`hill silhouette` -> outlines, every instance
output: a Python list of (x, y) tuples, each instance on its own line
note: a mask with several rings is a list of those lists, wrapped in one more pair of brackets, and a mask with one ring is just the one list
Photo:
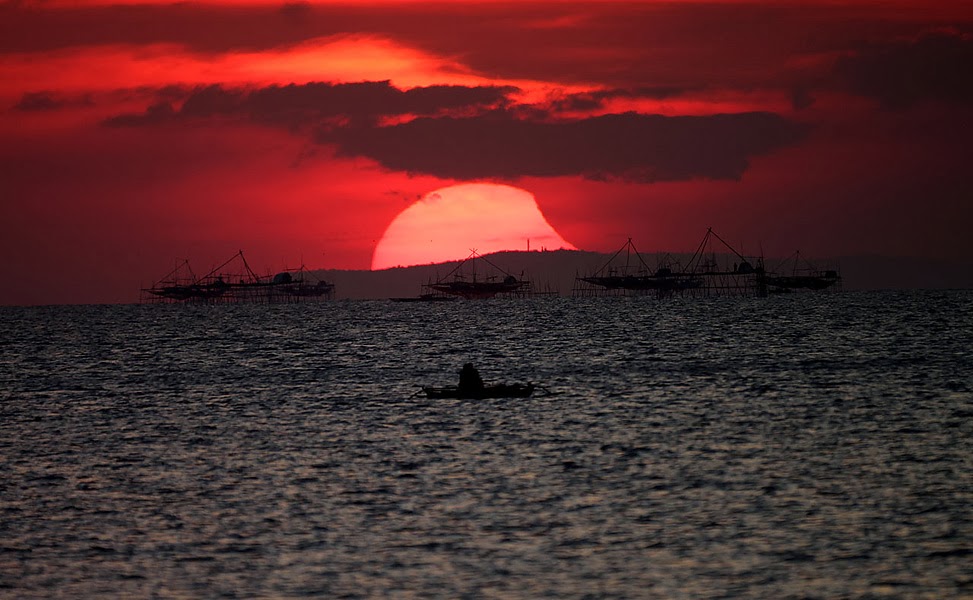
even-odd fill
[[(853, 256), (824, 259), (815, 263), (837, 265), (843, 278), (842, 287), (847, 290), (973, 288), (973, 265), (967, 262), (906, 257)], [(577, 277), (592, 274), (608, 262), (612, 254), (571, 250), (550, 251), (508, 251), (491, 254), (476, 259), (475, 265), (478, 276), (496, 275), (504, 272), (532, 281), (536, 290), (543, 291), (550, 290), (562, 296), (571, 296)], [(437, 264), (392, 268), (378, 271), (358, 270), (314, 270), (313, 274), (335, 284), (337, 299), (382, 299), (418, 296), (424, 285), (444, 278), (463, 261), (457, 260)], [(652, 269), (664, 255), (682, 264), (689, 263), (690, 254), (643, 253), (640, 258)], [(766, 258), (768, 268), (773, 269), (784, 259)], [(628, 258), (633, 268), (638, 259), (633, 256)], [(617, 257), (614, 263), (624, 261), (626, 257)]]

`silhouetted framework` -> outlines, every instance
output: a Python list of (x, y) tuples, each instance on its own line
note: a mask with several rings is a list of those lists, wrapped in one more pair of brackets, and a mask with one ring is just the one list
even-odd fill
[(183, 303), (206, 304), (241, 303), (293, 303), (333, 299), (334, 285), (325, 281), (314, 278), (303, 268), (284, 271), (272, 276), (258, 276), (250, 267), (241, 251), (202, 277), (196, 277), (186, 259), (152, 287), (142, 289), (142, 303)]
[[(639, 253), (630, 239), (600, 268), (591, 275), (577, 277), (574, 292), (576, 296), (634, 295), (655, 295), (661, 298), (676, 295), (693, 297), (734, 296), (760, 296), (804, 290), (838, 289), (841, 280), (837, 269), (817, 270), (810, 266), (798, 271), (796, 265), (790, 273), (782, 274), (767, 271), (762, 257), (745, 257), (710, 228), (685, 266), (668, 254), (664, 255), (654, 269), (650, 268)], [(623, 251), (625, 260), (621, 261)]]
[[(528, 297), (533, 295), (533, 285), (523, 275), (519, 278), (499, 267), (473, 250), (470, 255), (455, 267), (444, 277), (424, 286), (424, 295), (439, 295), (454, 296), (470, 299), (485, 299), (497, 297)], [(478, 259), (493, 268), (489, 274), (478, 274), (476, 268)]]
[(832, 290), (839, 290), (841, 286), (841, 278), (839, 270), (836, 264), (823, 268), (816, 266), (801, 258), (800, 252), (796, 251), (793, 255), (786, 259), (771, 272), (765, 273), (761, 282), (767, 289), (768, 293), (784, 293), (803, 290), (817, 291)]

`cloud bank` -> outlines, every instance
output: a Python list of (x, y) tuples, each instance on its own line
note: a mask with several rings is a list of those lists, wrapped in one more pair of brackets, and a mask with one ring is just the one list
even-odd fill
[(835, 66), (835, 75), (840, 85), (850, 92), (877, 100), (885, 107), (895, 109), (907, 108), (926, 100), (936, 100), (973, 106), (973, 77), (970, 70), (973, 65), (973, 35), (945, 31), (926, 34), (915, 40), (871, 45), (858, 52), (840, 57)]
[[(435, 86), (401, 91), (384, 81), (349, 84), (318, 83), (239, 90), (210, 85), (190, 91), (178, 110), (168, 100), (154, 104), (145, 113), (122, 115), (108, 119), (105, 125), (130, 127), (234, 118), (297, 129), (313, 128), (315, 142), (334, 147), (340, 156), (370, 158), (389, 170), (456, 179), (543, 177), (577, 175), (596, 180), (616, 180), (644, 183), (701, 179), (740, 180), (751, 158), (800, 141), (806, 129), (776, 114), (765, 112), (695, 116), (669, 116), (626, 113), (561, 120), (559, 111), (597, 107), (602, 99), (632, 93), (615, 90), (560, 99), (545, 107), (516, 105), (510, 95), (518, 90), (510, 87)], [(406, 122), (383, 125), (381, 118), (408, 115)]]
[(394, 126), (321, 130), (317, 140), (336, 145), (342, 155), (371, 157), (386, 168), (455, 179), (541, 177), (580, 175), (590, 179), (646, 183), (700, 179), (740, 179), (748, 166), (748, 158), (797, 142), (804, 134), (803, 128), (771, 113), (757, 113), (671, 117), (630, 113), (600, 116), (565, 122), (541, 122), (520, 120), (511, 111), (501, 111), (469, 118), (422, 118)]

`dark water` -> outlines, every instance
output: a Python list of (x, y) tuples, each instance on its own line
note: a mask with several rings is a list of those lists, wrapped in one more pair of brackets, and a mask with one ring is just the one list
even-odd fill
[[(973, 292), (953, 291), (658, 302), (652, 299), (561, 299), (413, 304), (345, 302), (297, 306), (180, 307), (146, 306), (1, 308), (0, 322), (0, 597), (295, 598), (973, 598)], [(418, 384), (448, 384), (467, 359), (479, 365), (485, 381), (537, 381), (556, 394), (519, 400), (435, 401), (413, 396)]]

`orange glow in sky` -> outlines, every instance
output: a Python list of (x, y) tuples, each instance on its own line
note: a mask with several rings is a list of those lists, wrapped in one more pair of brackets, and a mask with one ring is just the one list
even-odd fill
[(401, 213), (390, 225), (376, 248), (371, 269), (427, 264), (463, 259), (473, 251), (483, 254), (507, 250), (526, 250), (529, 242), (531, 249), (576, 249), (554, 230), (542, 214), (533, 195), (525, 190), (510, 186), (486, 183), (468, 183), (443, 188), (429, 193)]
[(40, 61), (36, 54), (13, 55), (0, 62), (0, 72), (7, 94), (14, 96), (33, 90), (54, 89), (69, 91), (164, 85), (176, 82), (189, 85), (215, 83), (238, 84), (303, 83), (313, 81), (348, 81), (389, 80), (403, 88), (446, 82), (474, 86), (487, 80), (464, 71), (459, 65), (383, 39), (361, 36), (341, 36), (314, 40), (294, 47), (267, 52), (233, 52), (208, 57), (191, 53), (172, 44), (157, 44), (145, 47), (111, 46), (53, 51), (45, 54)]
[(291, 47), (259, 52), (234, 51), (215, 55), (201, 55), (174, 44), (156, 44), (145, 46), (114, 45), (36, 53), (10, 54), (0, 64), (0, 98), (10, 104), (26, 93), (42, 90), (57, 90), (63, 93), (75, 93), (183, 85), (201, 85), (258, 86), (276, 84), (302, 84), (312, 82), (333, 82), (389, 81), (401, 89), (442, 84), (471, 86), (486, 85), (510, 85), (521, 89), (516, 98), (524, 102), (541, 101), (552, 88), (564, 93), (594, 89), (590, 86), (552, 86), (546, 83), (521, 79), (498, 79), (481, 76), (459, 63), (379, 37), (346, 35), (314, 39)]

